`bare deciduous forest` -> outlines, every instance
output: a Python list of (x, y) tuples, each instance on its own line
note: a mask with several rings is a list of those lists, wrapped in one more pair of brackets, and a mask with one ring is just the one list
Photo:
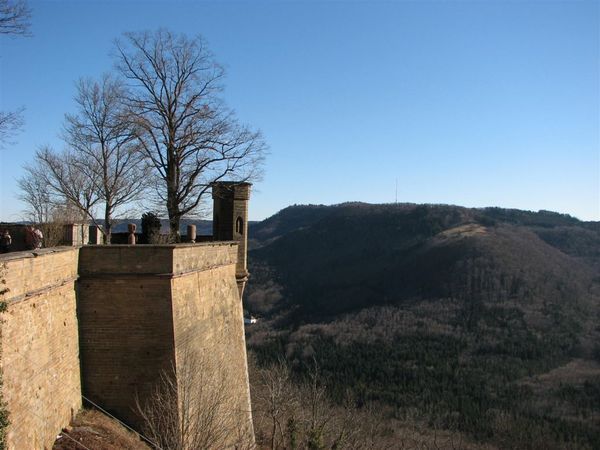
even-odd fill
[[(594, 222), (581, 222), (569, 216), (543, 211), (536, 213), (495, 208), (475, 209), (437, 205), (386, 205), (346, 204), (335, 206), (298, 206), (288, 208), (252, 228), (251, 274), (245, 308), (260, 319), (247, 330), (247, 342), (261, 368), (283, 360), (290, 371), (289, 378), (304, 386), (311, 378), (311, 365), (318, 367), (325, 397), (338, 416), (343, 414), (349, 398), (358, 415), (366, 415), (379, 424), (377, 446), (401, 448), (399, 436), (411, 429), (425, 436), (448, 434), (447, 449), (457, 440), (503, 448), (597, 448), (600, 443), (600, 365), (599, 288), (600, 226)], [(273, 432), (264, 431), (272, 440)]]

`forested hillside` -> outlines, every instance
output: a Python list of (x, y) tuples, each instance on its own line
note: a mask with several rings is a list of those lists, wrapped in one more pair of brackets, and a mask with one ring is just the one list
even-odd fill
[(300, 380), (311, 363), (319, 365), (331, 400), (339, 403), (351, 393), (357, 405), (378, 404), (385, 408), (391, 421), (410, 417), (434, 429), (456, 430), (476, 440), (508, 448), (600, 447), (600, 224), (546, 211), (532, 212), (496, 208), (472, 209), (442, 205), (374, 205), (351, 203), (334, 206), (292, 206), (251, 227), (250, 280), (244, 307), (261, 320), (248, 329), (248, 343), (262, 365), (284, 357)]

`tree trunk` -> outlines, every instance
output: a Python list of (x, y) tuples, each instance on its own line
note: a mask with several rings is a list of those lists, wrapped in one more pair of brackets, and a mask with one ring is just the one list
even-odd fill
[(105, 210), (104, 225), (104, 244), (106, 245), (110, 245), (111, 243), (112, 231), (112, 220), (111, 213), (110, 209), (106, 208)]
[(168, 176), (167, 183), (167, 209), (169, 218), (170, 232), (170, 241), (178, 244), (181, 240), (179, 229), (181, 216), (180, 205), (177, 198), (178, 174), (178, 169), (172, 161), (175, 157), (175, 153), (173, 149), (169, 149), (170, 160), (168, 166), (167, 172)]
[(167, 210), (168, 210), (170, 233), (170, 241), (177, 243), (181, 241), (179, 230), (181, 215), (179, 210), (179, 206), (174, 199), (175, 193), (169, 192), (168, 195)]
[(169, 212), (170, 237), (170, 241), (177, 243), (181, 241), (181, 237), (179, 232), (180, 222), (180, 215), (172, 216)]

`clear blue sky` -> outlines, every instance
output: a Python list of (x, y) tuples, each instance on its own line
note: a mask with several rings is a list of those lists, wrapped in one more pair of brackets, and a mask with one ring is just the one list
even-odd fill
[(33, 2), (33, 38), (0, 38), (0, 108), (26, 107), (26, 128), (15, 144), (0, 151), (0, 220), (18, 220), (23, 207), (15, 198), (22, 165), (31, 160), (36, 147), (46, 144), (62, 147), (58, 136), (65, 113), (73, 110), (74, 81), (81, 76), (97, 76), (112, 69), (110, 54), (113, 40), (123, 32), (164, 27), (191, 35), (202, 34), (228, 73), (225, 97), (241, 120), (263, 130), (271, 148), (264, 181), (258, 185), (251, 204), (251, 219), (262, 219), (291, 204), (316, 203), (329, 204), (356, 200), (376, 203), (393, 202), (398, 179), (398, 201), (556, 210), (589, 220), (600, 220), (600, 144), (599, 1), (484, 1), (431, 2), (329, 2), (55, 1)]

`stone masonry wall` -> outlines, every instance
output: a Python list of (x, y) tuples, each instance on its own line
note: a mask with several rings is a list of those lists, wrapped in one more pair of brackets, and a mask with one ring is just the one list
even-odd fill
[(16, 450), (27, 449), (50, 449), (57, 435), (70, 421), (72, 417), (81, 408), (80, 374), (78, 352), (78, 331), (76, 315), (75, 281), (77, 276), (78, 248), (56, 248), (32, 252), (19, 252), (0, 256), (0, 263), (5, 266), (5, 277), (9, 291), (3, 298), (8, 304), (7, 310), (2, 315), (2, 366), (4, 381), (3, 396), (10, 414), (10, 424), (7, 435), (7, 448)]
[[(206, 264), (202, 267), (197, 265), (198, 258), (186, 248), (176, 249), (174, 253), (174, 266), (185, 269), (172, 279), (175, 343), (178, 370), (183, 366), (190, 363), (189, 358), (198, 357), (197, 379), (180, 380), (181, 389), (185, 389), (185, 384), (200, 382), (207, 374), (214, 384), (213, 388), (227, 392), (229, 397), (223, 409), (234, 416), (221, 419), (222, 426), (227, 428), (232, 449), (237, 440), (253, 436), (248, 379), (242, 305), (239, 295), (236, 280), (237, 244), (205, 246), (204, 256), (207, 263), (216, 261), (220, 264)], [(193, 265), (196, 270), (189, 270)]]
[(162, 372), (170, 370), (175, 365), (179, 377), (184, 352), (198, 352), (204, 361), (210, 361), (211, 371), (216, 367), (213, 362), (224, 360), (224, 388), (233, 400), (237, 430), (251, 430), (250, 402), (248, 385), (242, 311), (235, 278), (235, 266), (237, 259), (237, 244), (229, 242), (147, 246), (91, 246), (82, 248), (80, 257), (79, 308), (82, 374), (84, 395), (137, 428), (142, 425), (135, 411), (136, 397), (143, 399), (156, 385)]
[(67, 247), (0, 255), (9, 292), (3, 297), (9, 308), (2, 315), (2, 367), (4, 374), (3, 394), (11, 420), (8, 432), (8, 449), (50, 449), (56, 436), (82, 406), (82, 395), (139, 429), (142, 425), (135, 410), (137, 397), (144, 400), (156, 385), (162, 372), (176, 367), (178, 378), (184, 369), (189, 351), (200, 356), (208, 380), (216, 381), (228, 397), (226, 408), (234, 421), (227, 425), (232, 445), (240, 435), (251, 436), (252, 428), (242, 310), (236, 280), (237, 242), (215, 242), (211, 243), (146, 246), (87, 246), (80, 248)]
[(132, 426), (140, 427), (135, 410), (136, 401), (149, 395), (159, 379), (161, 371), (169, 369), (173, 363), (174, 346), (170, 276), (172, 264), (172, 248), (148, 246), (94, 246), (81, 248), (78, 311), (80, 326), (80, 354), (84, 396)]

